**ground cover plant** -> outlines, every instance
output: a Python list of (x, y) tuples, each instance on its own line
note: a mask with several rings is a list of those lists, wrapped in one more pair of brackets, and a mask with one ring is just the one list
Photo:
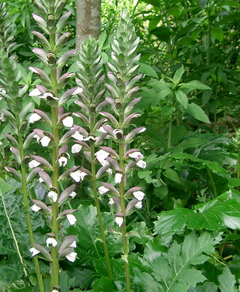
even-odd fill
[[(107, 0), (103, 6), (102, 33), (98, 41), (90, 36), (77, 52), (74, 48), (74, 6), (72, 1), (54, 0), (20, 1), (16, 4), (0, 2), (0, 110), (0, 220), (0, 291), (64, 292), (73, 291), (161, 291), (165, 292), (238, 291), (240, 278), (239, 269), (240, 187), (240, 136), (237, 117), (238, 69), (236, 20), (239, 15), (238, 1), (200, 1), (197, 5), (188, 1), (163, 1), (147, 0), (129, 3), (129, 11), (122, 9), (126, 1), (111, 3), (111, 13), (107, 19)], [(19, 4), (27, 8), (22, 14)]]

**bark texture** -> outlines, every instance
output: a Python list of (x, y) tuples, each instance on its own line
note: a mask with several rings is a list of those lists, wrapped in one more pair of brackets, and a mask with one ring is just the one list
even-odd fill
[(100, 34), (100, 27), (101, 5), (101, 0), (76, 0), (76, 12), (77, 16), (76, 35), (76, 48), (78, 51), (80, 47), (84, 40), (90, 35), (92, 35), (97, 40)]

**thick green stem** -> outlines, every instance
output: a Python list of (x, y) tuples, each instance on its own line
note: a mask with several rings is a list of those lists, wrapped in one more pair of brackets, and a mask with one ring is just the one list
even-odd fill
[[(123, 172), (123, 176), (121, 181), (120, 184), (120, 197), (121, 211), (124, 215), (124, 220), (121, 228), (122, 230), (123, 254), (124, 253), (123, 257), (125, 262), (125, 267), (126, 287), (126, 291), (129, 292), (131, 291), (130, 279), (130, 275), (128, 257), (128, 244), (126, 234), (126, 227), (125, 206), (125, 186), (124, 173), (125, 169), (124, 164), (124, 141), (122, 140), (119, 144), (119, 164), (120, 168)], [(122, 126), (124, 120), (124, 116), (122, 113), (119, 117), (119, 122), (120, 128), (121, 130)]]
[[(31, 244), (35, 243), (34, 242), (33, 230), (32, 229), (31, 220), (29, 210), (28, 196), (27, 191), (26, 173), (26, 169), (24, 165), (25, 164), (21, 164), (22, 187), (24, 205), (26, 212), (26, 216), (28, 228), (29, 235)], [(38, 258), (36, 257), (34, 257), (34, 263), (38, 281), (40, 292), (44, 292), (45, 291), (44, 289), (41, 272), (40, 270)], [(23, 141), (23, 137), (20, 135), (19, 134), (18, 138), (20, 154), (21, 161), (23, 161), (24, 155)], [(17, 121), (20, 125), (20, 122), (18, 118), (17, 117)]]
[[(102, 219), (101, 211), (98, 196), (96, 182), (96, 176), (95, 157), (95, 148), (94, 144), (92, 145), (91, 146), (91, 164), (92, 182), (92, 186), (94, 195), (95, 203), (97, 210), (99, 222), (100, 229), (102, 242), (103, 243), (104, 253), (106, 261), (109, 278), (111, 279), (113, 278), (111, 266), (109, 256), (108, 251), (105, 234), (104, 231), (104, 227)], [(95, 119), (91, 115), (90, 120), (90, 134), (91, 132), (92, 134), (95, 123)]]
[[(52, 179), (53, 186), (59, 193), (59, 186), (58, 182), (59, 174), (59, 167), (57, 163), (59, 152), (59, 131), (57, 126), (58, 118), (58, 105), (51, 105), (52, 115), (52, 134), (54, 138), (54, 144), (52, 148), (52, 166), (53, 170)], [(51, 273), (52, 281), (52, 287), (58, 286), (59, 282), (59, 265), (58, 250), (58, 246), (52, 247), (51, 251), (52, 263), (52, 275)], [(55, 236), (55, 238), (58, 242), (58, 204), (58, 198), (57, 201), (52, 203), (52, 232)], [(51, 69), (51, 90), (54, 94), (57, 98), (57, 74), (56, 69)], [(55, 33), (50, 34), (50, 45), (53, 53), (55, 49)]]

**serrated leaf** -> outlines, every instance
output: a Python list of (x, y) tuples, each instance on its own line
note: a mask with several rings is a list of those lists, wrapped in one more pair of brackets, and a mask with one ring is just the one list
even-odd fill
[(184, 111), (187, 113), (191, 115), (196, 119), (205, 123), (211, 124), (210, 123), (208, 116), (205, 113), (201, 107), (194, 103), (190, 103), (192, 104), (188, 104), (188, 106), (186, 110)]
[(143, 291), (154, 292), (159, 291), (163, 291), (160, 287), (159, 283), (155, 280), (154, 279), (149, 273), (143, 272), (138, 269), (134, 268), (134, 283), (138, 284), (144, 290), (140, 290)]
[(96, 280), (95, 284), (93, 286), (93, 291), (96, 292), (105, 291), (114, 292), (118, 290), (115, 284), (113, 283), (115, 282), (107, 277), (101, 277), (100, 279)]
[(218, 277), (219, 283), (219, 288), (221, 291), (222, 292), (234, 292), (238, 290), (236, 289), (235, 288), (235, 284), (236, 282), (235, 277), (231, 272), (227, 266), (225, 266), (223, 270), (223, 273)]
[(192, 233), (186, 236), (184, 241), (182, 244), (178, 244), (175, 240), (168, 252), (162, 256), (157, 258), (151, 265), (152, 270), (153, 270), (152, 274), (155, 279), (159, 281), (163, 288), (159, 291), (170, 292), (188, 291), (188, 288), (195, 287), (197, 283), (202, 282), (206, 279), (201, 273), (201, 271), (194, 268), (193, 266), (196, 265), (201, 264), (208, 260), (208, 256), (204, 255), (207, 253), (214, 253), (214, 245), (218, 243), (221, 239), (220, 237), (216, 238), (216, 236), (212, 233), (207, 232), (203, 232), (198, 238), (194, 231)]
[(187, 96), (183, 91), (179, 90), (178, 89), (175, 93), (177, 101), (186, 109), (187, 109), (188, 104), (188, 100)]
[(12, 186), (4, 181), (4, 180), (0, 178), (0, 194), (3, 193), (10, 191), (12, 188)]

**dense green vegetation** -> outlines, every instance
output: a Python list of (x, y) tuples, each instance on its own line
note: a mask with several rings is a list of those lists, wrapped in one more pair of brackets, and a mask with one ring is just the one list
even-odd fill
[(74, 1), (48, 0), (40, 1), (18, 0), (1, 2), (0, 15), (0, 257), (0, 291), (65, 292), (73, 291), (194, 292), (234, 292), (240, 290), (240, 181), (239, 58), (239, 29), (240, 5), (239, 1), (193, 0), (142, 0), (102, 1), (102, 31), (98, 42), (91, 38), (86, 41), (79, 52), (75, 52), (76, 15)]

